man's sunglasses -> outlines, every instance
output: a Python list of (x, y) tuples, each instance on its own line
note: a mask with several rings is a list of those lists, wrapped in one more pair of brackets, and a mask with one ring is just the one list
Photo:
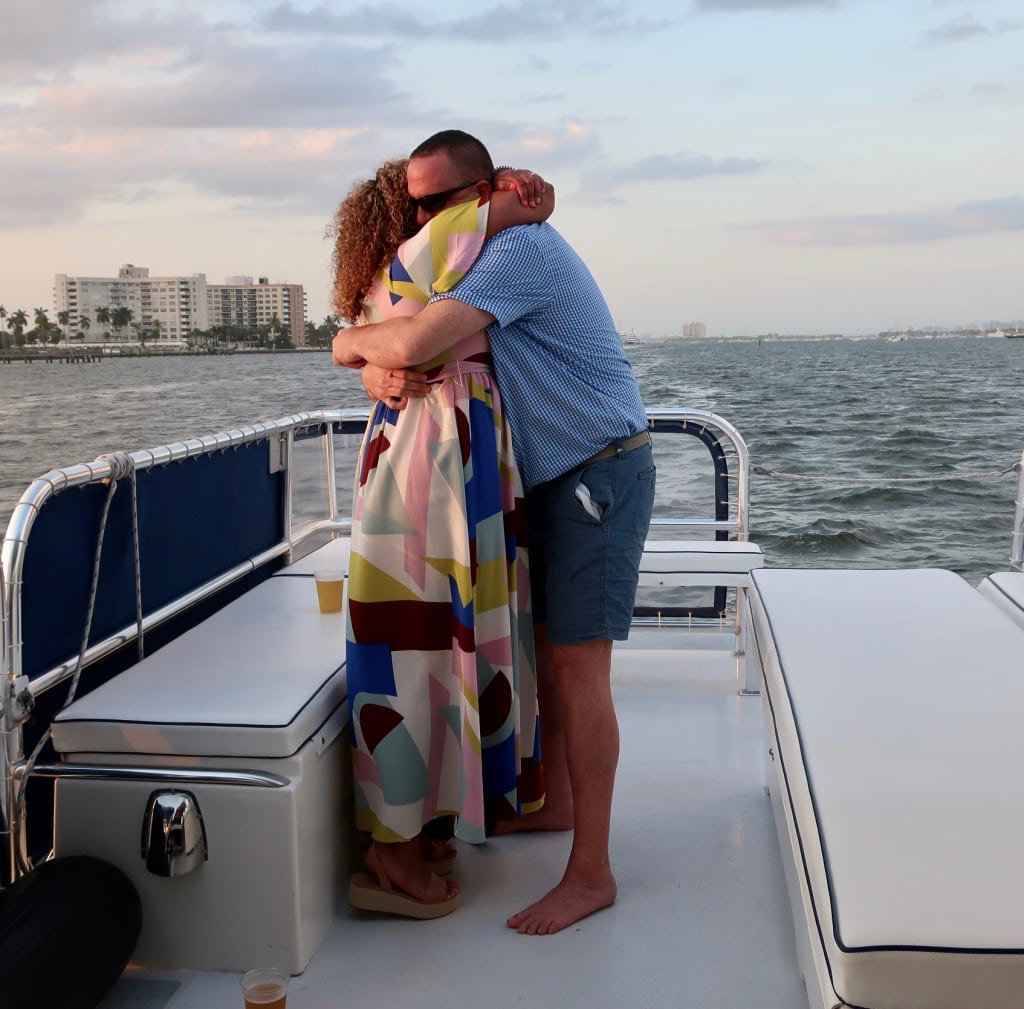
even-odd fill
[(480, 180), (474, 179), (461, 184), (447, 190), (430, 194), (416, 198), (411, 198), (411, 202), (414, 208), (419, 208), (429, 214), (435, 214), (444, 208), (448, 200), (457, 193), (474, 185)]

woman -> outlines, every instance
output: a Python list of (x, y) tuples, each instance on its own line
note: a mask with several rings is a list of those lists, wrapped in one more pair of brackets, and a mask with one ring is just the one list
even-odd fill
[[(543, 802), (522, 503), (522, 489), (491, 365), (487, 336), (481, 331), (419, 368), (433, 388), (401, 412), (377, 402), (368, 424), (357, 469), (349, 578), (347, 672), (353, 731), (353, 759), (357, 826), (372, 836), (366, 872), (353, 875), (348, 898), (354, 907), (422, 918), (438, 917), (454, 911), (460, 890), (437, 874), (451, 869), (455, 850), (422, 832), (437, 817), (455, 816), (455, 837), (475, 844), (485, 840), (485, 822), (536, 810)], [(487, 236), (505, 227), (547, 219), (553, 206), (550, 198), (537, 208), (523, 208), (516, 193), (493, 193), (489, 202), (473, 199), (443, 211), (410, 238), (413, 215), (403, 161), (390, 161), (352, 191), (336, 213), (334, 308), (344, 320), (373, 322), (418, 311), (434, 293), (450, 289), (473, 263)]]

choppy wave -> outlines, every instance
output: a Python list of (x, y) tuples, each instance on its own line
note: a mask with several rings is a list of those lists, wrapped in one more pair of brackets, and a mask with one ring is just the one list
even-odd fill
[[(806, 480), (754, 474), (751, 481), (751, 532), (766, 551), (769, 563), (781, 565), (938, 566), (957, 571), (972, 581), (1006, 566), (1009, 554), (1016, 475), (990, 475), (1019, 461), (1024, 440), (1024, 397), (1019, 396), (1019, 376), (1024, 370), (1024, 349), (1009, 341), (954, 339), (937, 341), (908, 340), (894, 346), (878, 340), (792, 341), (762, 344), (661, 344), (628, 348), (643, 385), (645, 374), (686, 374), (696, 383), (704, 373), (716, 376), (716, 400), (692, 403), (682, 398), (678, 405), (712, 410), (730, 419), (747, 439), (753, 465)], [(820, 479), (828, 475), (864, 482), (849, 484)], [(930, 478), (923, 482), (899, 483), (907, 478)], [(659, 469), (659, 481), (674, 479)]]

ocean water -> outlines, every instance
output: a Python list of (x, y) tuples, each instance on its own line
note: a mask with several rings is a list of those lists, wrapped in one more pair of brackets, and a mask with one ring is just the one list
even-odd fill
[[(1024, 449), (1024, 340), (955, 338), (927, 340), (670, 341), (626, 346), (648, 405), (712, 410), (732, 422), (746, 439), (756, 471), (750, 482), (750, 530), (772, 566), (933, 566), (949, 568), (973, 581), (1008, 566), (1017, 478), (1011, 470)], [(367, 403), (355, 373), (333, 367), (326, 353), (112, 360), (90, 365), (0, 363), (0, 531), (27, 484), (47, 470), (90, 460), (105, 452), (142, 449), (311, 409), (363, 406)], [(678, 474), (664, 464), (659, 471), (659, 488), (670, 493)]]

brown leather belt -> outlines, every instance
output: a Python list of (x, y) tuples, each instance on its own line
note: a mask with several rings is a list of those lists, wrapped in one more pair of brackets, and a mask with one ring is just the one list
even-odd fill
[(625, 439), (613, 442), (581, 464), (581, 466), (587, 466), (594, 463), (617, 456), (621, 458), (627, 453), (651, 443), (649, 431), (645, 430)]

